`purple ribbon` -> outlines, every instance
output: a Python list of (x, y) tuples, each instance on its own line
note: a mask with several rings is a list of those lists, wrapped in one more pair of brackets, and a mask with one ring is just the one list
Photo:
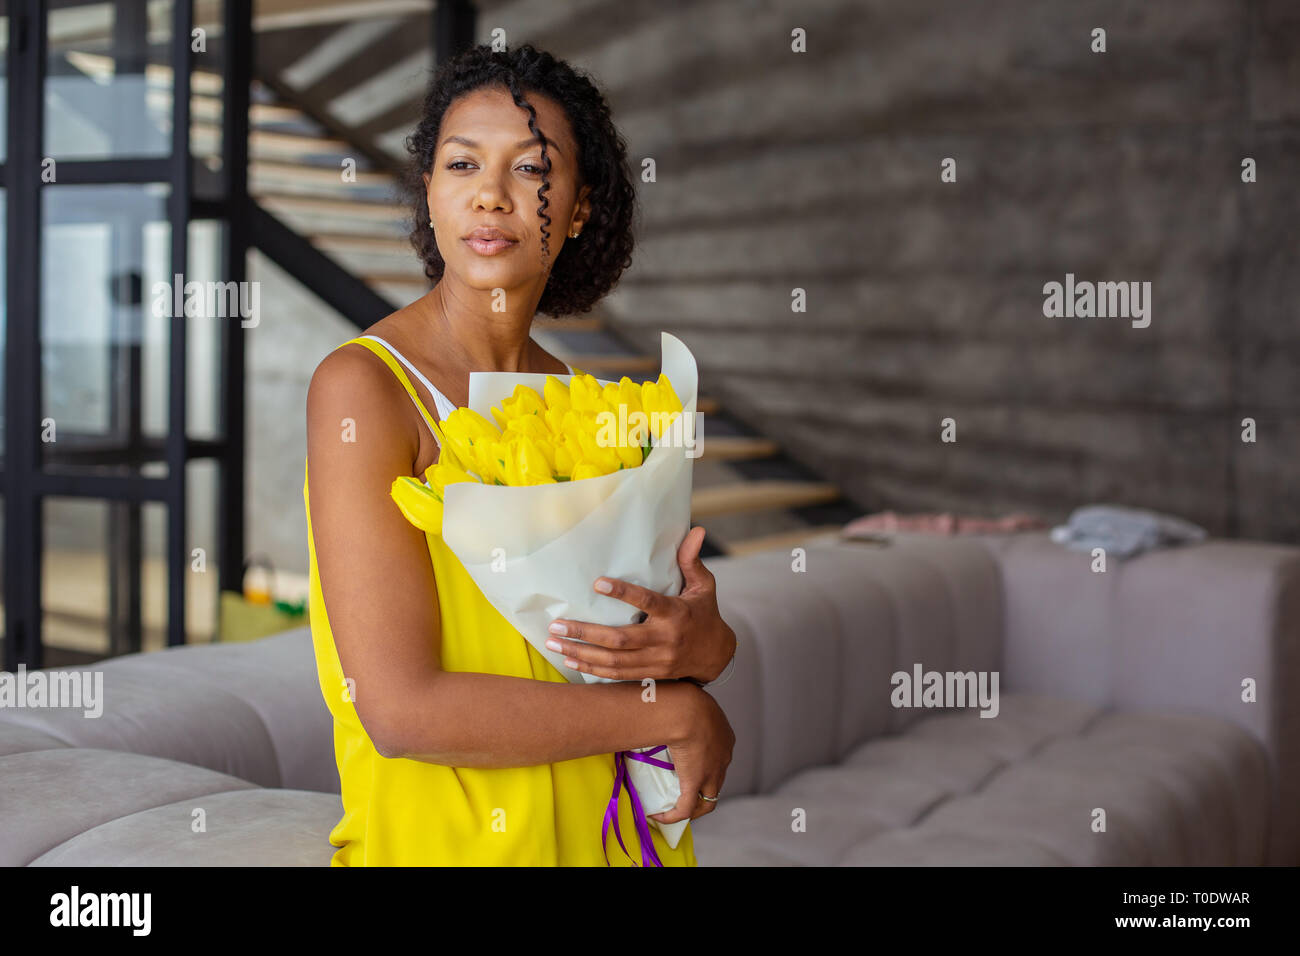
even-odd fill
[(666, 745), (659, 745), (643, 752), (633, 751), (620, 751), (615, 753), (616, 776), (612, 795), (606, 810), (602, 827), (602, 846), (609, 866), (608, 851), (605, 845), (611, 820), (620, 846), (627, 857), (632, 859), (623, 842), (618, 821), (618, 800), (622, 786), (626, 787), (632, 803), (635, 823), (641, 846), (643, 867), (663, 866), (655, 850), (651, 836), (649, 823), (638, 795), (627, 770), (626, 759), (633, 759), (669, 770), (675, 769), (672, 763), (650, 756), (666, 749)]

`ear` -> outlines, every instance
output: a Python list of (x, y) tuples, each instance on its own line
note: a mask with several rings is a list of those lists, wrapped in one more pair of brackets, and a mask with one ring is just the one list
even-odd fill
[(575, 213), (573, 219), (573, 227), (581, 229), (590, 218), (591, 208), (589, 197), (591, 192), (591, 186), (585, 185), (580, 188), (575, 206)]

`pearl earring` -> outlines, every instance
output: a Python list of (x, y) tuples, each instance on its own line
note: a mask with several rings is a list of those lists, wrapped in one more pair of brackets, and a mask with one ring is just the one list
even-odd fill
[(429, 225), (431, 228), (434, 227), (434, 221), (431, 216), (429, 220)]

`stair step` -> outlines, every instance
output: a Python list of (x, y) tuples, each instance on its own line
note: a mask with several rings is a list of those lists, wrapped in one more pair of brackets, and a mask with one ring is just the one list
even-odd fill
[(830, 483), (772, 480), (764, 481), (740, 482), (697, 489), (692, 494), (692, 520), (699, 520), (715, 515), (742, 512), (755, 512), (796, 507), (834, 500), (840, 497), (840, 490)]
[(410, 212), (407, 208), (396, 203), (366, 200), (299, 195), (269, 192), (257, 192), (256, 197), (269, 209), (283, 209), (291, 212), (342, 216), (370, 221), (399, 221)]
[(731, 460), (761, 458), (779, 453), (779, 446), (775, 441), (758, 436), (709, 436), (707, 424), (701, 443), (703, 458), (715, 460)]
[[(312, 133), (302, 133), (254, 128), (249, 131), (248, 142), (250, 156), (255, 158), (270, 157), (322, 155), (340, 156), (357, 155), (356, 147), (344, 140)], [(192, 140), (196, 142), (196, 149), (214, 148), (220, 142), (221, 128), (217, 122), (198, 120), (191, 124)]]
[(341, 194), (358, 186), (391, 186), (393, 182), (392, 175), (379, 171), (356, 170), (354, 182), (344, 182), (341, 177), (342, 169), (340, 165), (316, 165), (258, 159), (250, 162), (249, 175), (251, 180), (278, 179), (283, 180), (296, 186), (304, 183), (333, 187)]
[(301, 109), (289, 105), (265, 103), (251, 103), (249, 110), (249, 121), (253, 126), (281, 123), (292, 123), (309, 121), (308, 117)]
[(344, 156), (357, 153), (356, 147), (346, 141), (339, 138), (254, 129), (249, 132), (249, 152), (260, 156), (269, 153), (280, 155), (302, 155), (323, 154)]
[(786, 550), (802, 546), (811, 540), (825, 536), (838, 536), (843, 525), (820, 525), (730, 542), (724, 542), (722, 546), (727, 555), (737, 557), (769, 550)]
[(414, 255), (409, 240), (404, 238), (346, 233), (308, 233), (307, 237), (312, 243), (320, 248), (338, 252), (385, 253), (407, 256)]
[[(259, 103), (251, 103), (249, 109), (249, 123), (254, 127), (277, 124), (310, 123), (310, 119), (298, 108), (286, 105)], [(221, 97), (194, 94), (191, 99), (192, 126), (220, 125), (223, 115), (224, 103)]]

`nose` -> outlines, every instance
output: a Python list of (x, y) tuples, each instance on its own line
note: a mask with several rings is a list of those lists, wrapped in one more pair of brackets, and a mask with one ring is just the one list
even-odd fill
[(475, 195), (474, 206), (475, 211), (494, 211), (511, 212), (511, 207), (508, 192), (502, 185), (500, 177), (491, 173), (486, 173), (479, 177), (478, 188)]

